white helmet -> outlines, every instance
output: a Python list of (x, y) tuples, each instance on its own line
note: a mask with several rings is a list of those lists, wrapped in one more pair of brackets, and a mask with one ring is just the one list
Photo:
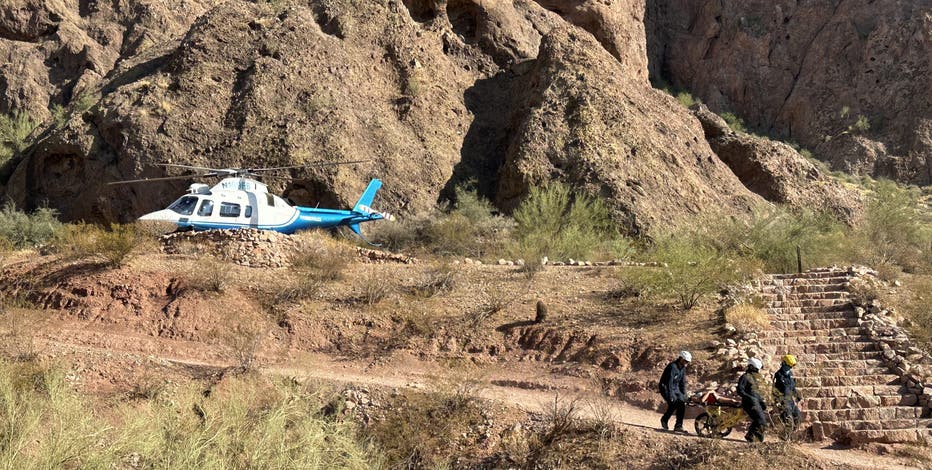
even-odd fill
[(687, 362), (691, 362), (692, 361), (692, 357), (690, 352), (684, 350), (679, 353), (679, 358), (681, 358), (687, 361)]
[(763, 365), (761, 361), (757, 358), (752, 357), (748, 360), (748, 364), (752, 366), (758, 370), (761, 370)]

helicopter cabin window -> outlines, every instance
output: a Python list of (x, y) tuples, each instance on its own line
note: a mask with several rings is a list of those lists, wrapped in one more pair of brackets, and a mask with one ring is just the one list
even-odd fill
[(222, 217), (239, 217), (240, 213), (240, 204), (221, 202), (219, 214)]
[(209, 199), (203, 199), (197, 213), (199, 217), (200, 216), (207, 217), (212, 215), (213, 209), (213, 201)]
[(169, 206), (168, 209), (173, 211), (181, 215), (191, 215), (194, 211), (198, 198), (194, 196), (183, 196)]
[(248, 218), (252, 217), (252, 214), (253, 210), (252, 206), (247, 205), (245, 208), (244, 215), (244, 217)]
[(274, 196), (272, 194), (268, 193), (266, 194), (267, 200), (268, 207), (269, 206), (274, 206), (275, 204)]

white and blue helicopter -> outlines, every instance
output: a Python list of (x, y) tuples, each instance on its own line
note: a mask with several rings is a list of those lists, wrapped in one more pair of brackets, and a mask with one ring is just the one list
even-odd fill
[[(373, 178), (352, 210), (343, 210), (296, 206), (290, 204), (280, 197), (269, 192), (266, 185), (252, 178), (259, 176), (263, 172), (305, 167), (285, 167), (250, 169), (218, 169), (184, 165), (158, 164), (162, 166), (207, 172), (199, 174), (120, 181), (110, 184), (124, 184), (211, 177), (225, 177), (213, 187), (200, 183), (191, 184), (187, 193), (166, 208), (143, 215), (138, 219), (144, 221), (161, 221), (175, 223), (179, 230), (200, 230), (242, 228), (251, 228), (291, 234), (299, 230), (345, 226), (362, 238), (359, 223), (381, 220), (394, 220), (391, 214), (375, 211), (370, 207), (382, 184), (380, 180)], [(358, 163), (362, 161), (323, 163), (324, 165)]]

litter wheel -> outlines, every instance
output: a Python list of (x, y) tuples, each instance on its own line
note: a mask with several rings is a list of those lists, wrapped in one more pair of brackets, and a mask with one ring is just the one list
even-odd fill
[(732, 430), (730, 427), (722, 430), (719, 430), (714, 418), (707, 413), (704, 412), (695, 418), (694, 423), (695, 430), (697, 435), (703, 437), (714, 437), (723, 438), (730, 434)]

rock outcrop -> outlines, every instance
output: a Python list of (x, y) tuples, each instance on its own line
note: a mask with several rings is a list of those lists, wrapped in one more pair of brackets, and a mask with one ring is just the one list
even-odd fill
[(696, 104), (690, 108), (702, 125), (706, 139), (714, 152), (734, 173), (746, 187), (769, 201), (785, 204), (794, 207), (828, 212), (840, 219), (850, 222), (857, 220), (864, 208), (858, 190), (845, 188), (842, 184), (827, 175), (787, 144), (748, 134), (733, 131), (721, 117), (711, 112), (703, 104)]
[[(754, 129), (802, 144), (838, 169), (895, 178), (901, 181), (922, 184), (932, 184), (932, 80), (932, 6), (928, 1), (884, 0), (871, 2), (723, 1), (661, 0), (649, 3), (646, 12), (651, 76), (690, 90), (717, 112), (734, 111)], [(856, 125), (859, 116), (865, 116), (861, 125)]]
[(528, 84), (522, 111), (523, 120), (517, 128), (500, 177), (497, 202), (503, 208), (515, 207), (530, 186), (558, 179), (606, 199), (629, 232), (638, 233), (653, 229), (671, 228), (689, 216), (717, 209), (727, 214), (744, 213), (763, 200), (747, 190), (728, 168), (715, 155), (706, 143), (700, 124), (671, 97), (636, 80), (628, 79), (622, 66), (590, 36), (575, 28), (556, 29), (544, 38), (537, 61), (526, 80)]

